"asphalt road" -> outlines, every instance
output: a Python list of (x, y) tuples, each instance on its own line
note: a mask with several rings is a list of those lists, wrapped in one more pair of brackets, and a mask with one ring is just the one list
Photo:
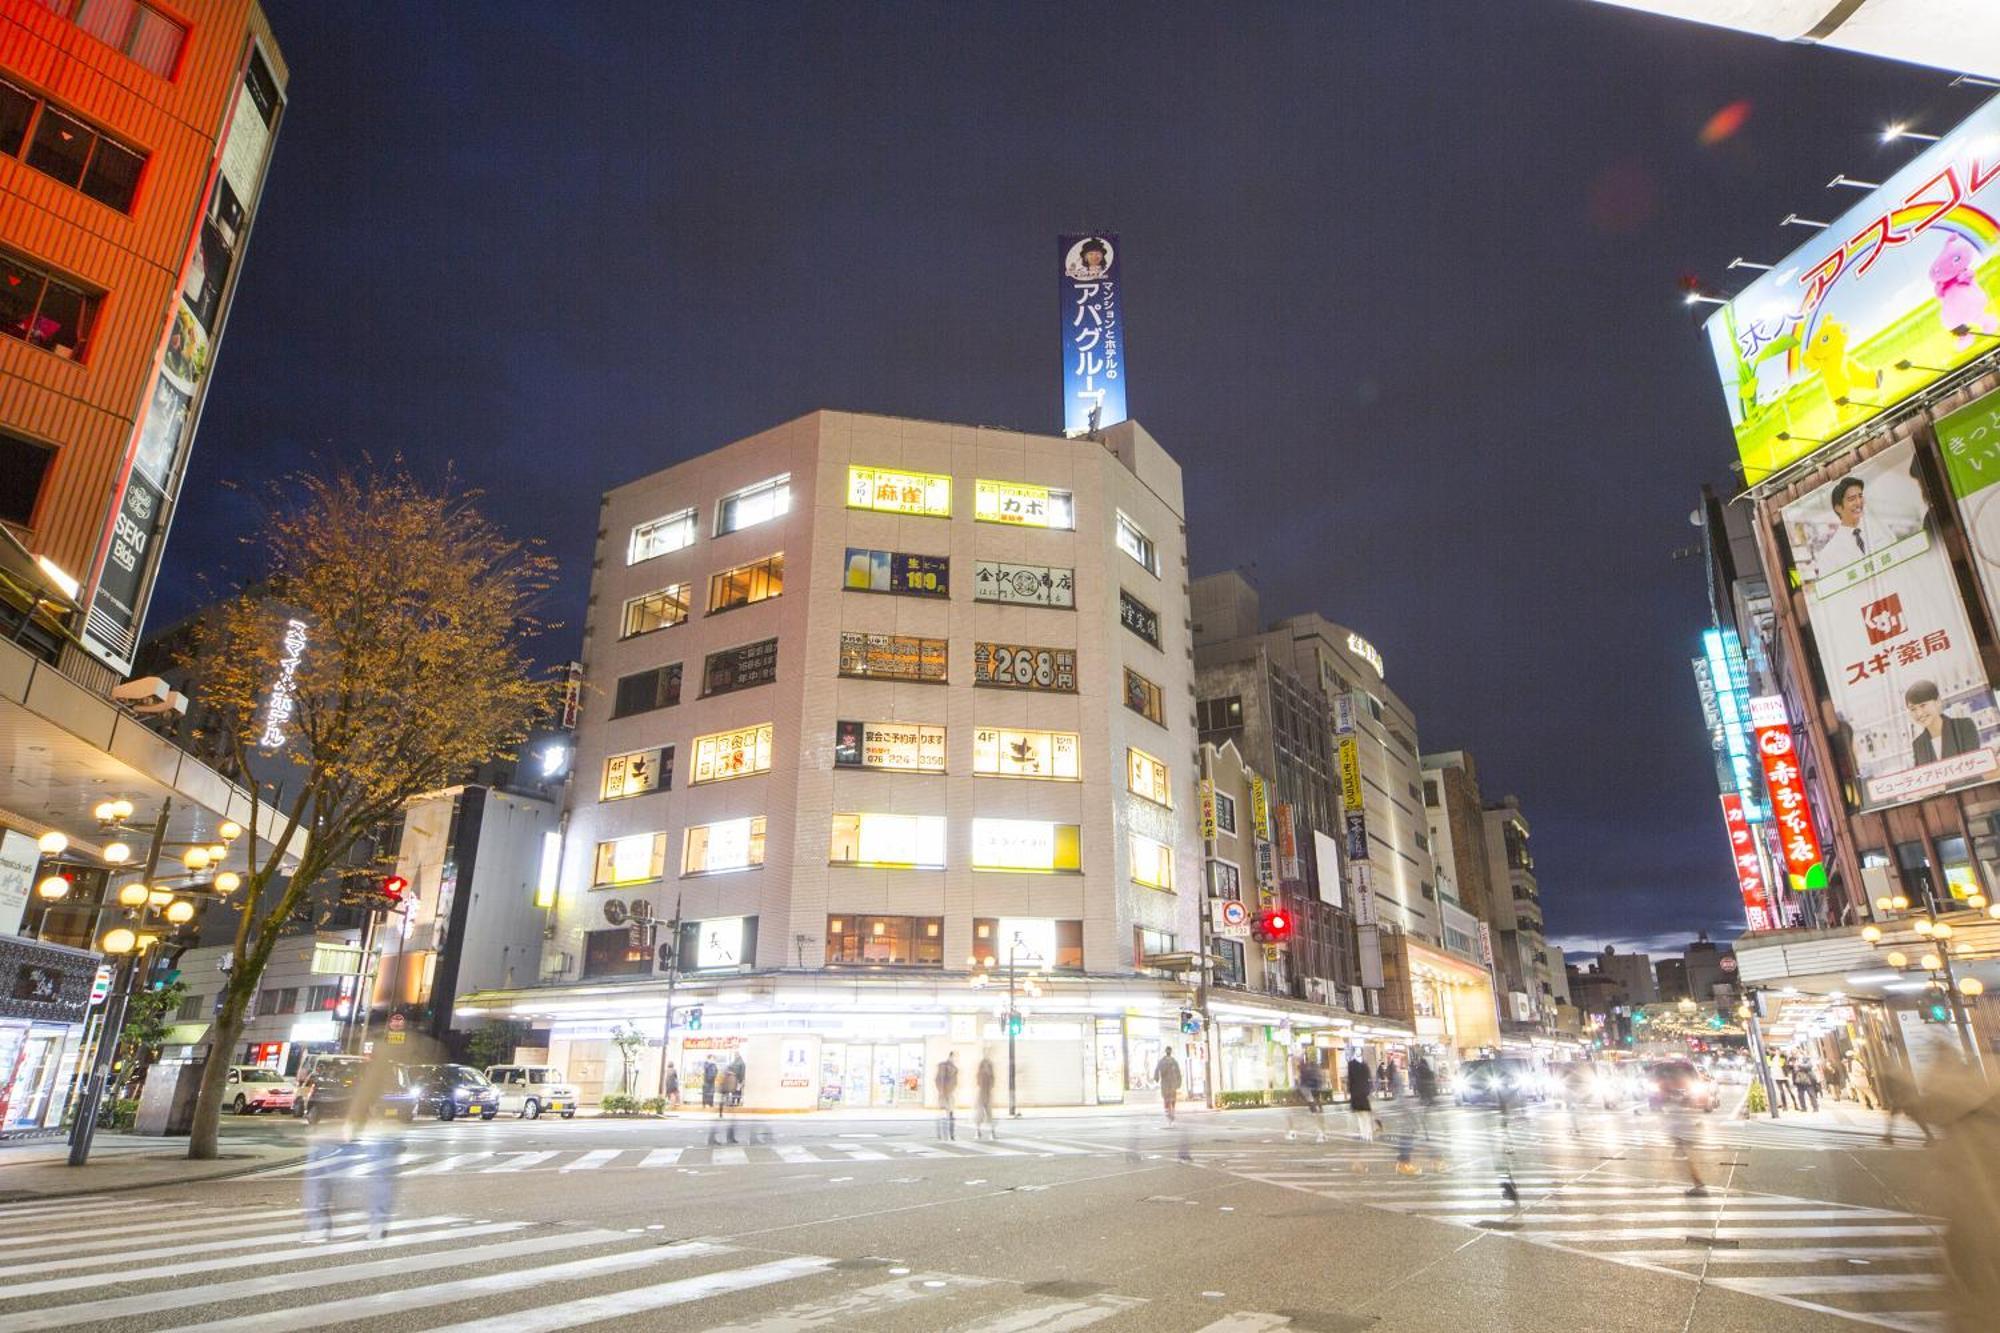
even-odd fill
[[(328, 1167), (343, 1210), (327, 1243), (304, 1243), (299, 1169), (139, 1193), (0, 1205), (0, 1329), (471, 1329), (904, 1330), (1017, 1333), (1309, 1330), (1789, 1330), (1875, 1327), (1934, 1329), (1942, 1300), (1928, 1153), (1854, 1130), (1809, 1131), (1712, 1115), (1687, 1118), (1707, 1196), (1693, 1198), (1666, 1119), (1651, 1114), (1535, 1108), (1503, 1128), (1492, 1111), (1455, 1107), (1432, 1115), (1429, 1140), (1391, 1108), (1384, 1128), (1412, 1137), (1412, 1173), (1399, 1172), (1394, 1139), (1363, 1141), (1348, 1113), (1197, 1112), (1171, 1128), (1153, 1118), (1035, 1118), (1002, 1126), (998, 1141), (975, 1141), (968, 1117), (944, 1143), (929, 1120), (730, 1119), (433, 1122), (404, 1128), (379, 1156), (346, 1146)], [(383, 1241), (369, 1240), (365, 1208), (378, 1179), (394, 1192), (394, 1222)], [(252, 1121), (229, 1130), (262, 1138), (304, 1133), (299, 1126)], [(1502, 1198), (1501, 1179), (1513, 1180), (1521, 1208)]]

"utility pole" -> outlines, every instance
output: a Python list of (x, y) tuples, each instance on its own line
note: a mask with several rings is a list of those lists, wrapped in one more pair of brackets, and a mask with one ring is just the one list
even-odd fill
[[(104, 1016), (89, 1073), (80, 1090), (70, 1134), (68, 1165), (75, 1167), (87, 1165), (99, 1109), (129, 1004), (130, 995), (143, 968), (144, 950), (135, 947), (131, 953), (120, 958), (114, 971), (111, 990), (106, 998)], [(151, 839), (141, 881), (150, 886), (155, 876), (171, 810), (171, 797), (163, 798)], [(93, 948), (100, 942), (93, 938)]]
[(666, 1097), (666, 1073), (668, 1066), (675, 998), (679, 969), (679, 939), (684, 895), (677, 895), (675, 915), (668, 925), (670, 939), (666, 946), (668, 957), (667, 995), (659, 1071), (659, 1096)]

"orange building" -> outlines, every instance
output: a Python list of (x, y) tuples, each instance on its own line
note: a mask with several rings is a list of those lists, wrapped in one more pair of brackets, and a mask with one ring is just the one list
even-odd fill
[(99, 693), (130, 666), (283, 108), (287, 71), (265, 18), (254, 0), (0, 0), (0, 520), (12, 541), (0, 542), (0, 602), (8, 603), (5, 631)]

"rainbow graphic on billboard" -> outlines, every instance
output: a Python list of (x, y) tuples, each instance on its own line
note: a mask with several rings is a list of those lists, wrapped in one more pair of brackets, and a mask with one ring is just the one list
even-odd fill
[(1747, 483), (1754, 484), (1797, 462), (2000, 345), (2000, 100), (1995, 98), (1711, 316), (1706, 329), (1723, 387)]

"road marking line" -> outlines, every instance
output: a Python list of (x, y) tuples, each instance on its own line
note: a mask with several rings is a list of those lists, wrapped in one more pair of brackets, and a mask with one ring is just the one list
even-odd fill
[[(40, 1199), (25, 1199), (8, 1204), (0, 1205), (0, 1218), (26, 1211), (34, 1212), (44, 1211), (51, 1205), (51, 1201)], [(78, 1195), (65, 1197), (63, 1202), (77, 1206), (104, 1203), (124, 1203), (123, 1199), (110, 1195)]]
[(17, 1222), (28, 1223), (41, 1223), (46, 1219), (68, 1220), (72, 1218), (110, 1219), (125, 1214), (143, 1214), (159, 1208), (186, 1208), (196, 1206), (193, 1200), (175, 1200), (158, 1202), (121, 1200), (71, 1208), (52, 1206), (0, 1217), (0, 1224)]
[(1105, 1148), (1089, 1148), (1072, 1146), (1050, 1140), (1010, 1136), (1008, 1140), (1011, 1144), (1025, 1146), (1032, 1151), (1057, 1155), (1087, 1155), (1093, 1152), (1105, 1151)]
[(841, 1144), (829, 1145), (832, 1150), (840, 1153), (851, 1160), (889, 1160), (887, 1154), (868, 1148)]
[[(33, 1333), (37, 1330), (73, 1327), (87, 1322), (142, 1316), (155, 1312), (271, 1296), (276, 1288), (288, 1293), (351, 1282), (398, 1277), (433, 1270), (530, 1256), (559, 1250), (630, 1241), (622, 1232), (596, 1230), (564, 1233), (289, 1273), (275, 1279), (268, 1275), (145, 1294), (112, 1298), (0, 1317), (0, 1328), (10, 1333)], [(284, 1326), (284, 1311), (268, 1312), (274, 1326)]]
[(894, 1151), (917, 1157), (932, 1158), (949, 1157), (955, 1155), (942, 1147), (912, 1141), (891, 1141), (886, 1145)]
[[(826, 1327), (857, 1326), (924, 1299), (941, 1295), (953, 1288), (976, 1288), (990, 1285), (989, 1279), (964, 1277), (946, 1273), (919, 1273), (819, 1300), (804, 1302), (753, 1320), (708, 1328), (704, 1333), (805, 1333)], [(924, 1285), (931, 1282), (940, 1284), (936, 1288)]]
[(1815, 1295), (1847, 1293), (1860, 1294), (1898, 1290), (1919, 1290), (1940, 1288), (1946, 1285), (1942, 1276), (1934, 1274), (1901, 1273), (1869, 1275), (1716, 1277), (1708, 1279), (1712, 1284), (1754, 1295), (1790, 1295), (1803, 1288)]
[(959, 1327), (954, 1333), (1068, 1333), (1145, 1305), (1145, 1300), (1129, 1296), (1105, 1295), (1092, 1300), (1043, 1304), (998, 1315)]
[(748, 1154), (742, 1147), (716, 1147), (711, 1150), (711, 1165), (728, 1166), (744, 1165), (748, 1163)]
[[(1868, 1236), (1929, 1236), (1937, 1234), (1931, 1227), (1917, 1226), (1822, 1227), (1719, 1227), (1708, 1233), (1711, 1238), (1760, 1240), (1797, 1238), (1804, 1239)], [(1683, 1239), (1688, 1233), (1684, 1224), (1676, 1227), (1630, 1228), (1611, 1230), (1546, 1230), (1524, 1227), (1515, 1234), (1534, 1239), (1606, 1240)], [(1615, 1258), (1617, 1251), (1589, 1251)]]
[[(548, 1283), (599, 1276), (682, 1259), (729, 1252), (729, 1248), (704, 1242), (688, 1242), (525, 1269), (518, 1269), (423, 1286), (370, 1293), (339, 1300), (273, 1312), (263, 1312), (168, 1330), (163, 1333), (255, 1333), (272, 1328), (303, 1329), (362, 1320), (374, 1315), (397, 1314), (405, 1310), (471, 1301)], [(532, 1310), (502, 1319), (526, 1318)]]
[(637, 1164), (642, 1168), (651, 1168), (669, 1166), (679, 1162), (685, 1149), (677, 1148), (657, 1148), (652, 1150)]
[(462, 1165), (492, 1157), (494, 1152), (488, 1150), (460, 1153), (443, 1157), (431, 1164), (400, 1172), (399, 1175), (406, 1177), (445, 1173), (455, 1170)]
[(507, 1154), (510, 1160), (495, 1165), (482, 1168), (481, 1173), (495, 1173), (519, 1171), (552, 1159), (558, 1155), (557, 1150), (534, 1152), (515, 1152)]
[(1003, 1146), (998, 1142), (984, 1142), (974, 1140), (957, 1142), (957, 1147), (963, 1152), (996, 1155), (1016, 1156), (1025, 1154), (1020, 1150)]
[[(86, 1247), (67, 1245), (58, 1248), (67, 1257), (42, 1259), (0, 1267), (0, 1277), (32, 1273), (40, 1274), (112, 1264), (125, 1264), (134, 1260), (165, 1258), (211, 1250), (249, 1249), (296, 1237), (302, 1224), (302, 1213), (292, 1208), (281, 1218), (234, 1230), (255, 1233), (230, 1239), (216, 1239), (203, 1230), (203, 1239), (144, 1249), (128, 1248), (110, 1253), (74, 1254), (79, 1248), (100, 1249), (160, 1238), (160, 1232), (130, 1230), (115, 1234), (110, 1240)], [(343, 1211), (333, 1217), (342, 1235), (364, 1234), (367, 1214), (363, 1211)], [(9, 1258), (27, 1258), (31, 1252), (9, 1251)]]
[(623, 1149), (600, 1149), (587, 1151), (576, 1160), (561, 1167), (562, 1171), (586, 1170), (599, 1169), (622, 1155)]
[(1857, 1259), (1873, 1264), (1917, 1263), (1936, 1264), (1942, 1260), (1941, 1250), (1933, 1246), (1921, 1245), (1871, 1246), (1811, 1246), (1734, 1249), (1723, 1248), (1631, 1249), (1612, 1252), (1621, 1260), (1639, 1260), (1652, 1263), (1729, 1263), (1733, 1264), (1824, 1263)]
[[(1665, 1208), (1638, 1212), (1576, 1213), (1530, 1205), (1513, 1219), (1527, 1226), (1539, 1227), (1549, 1223), (1564, 1225), (1579, 1223), (1622, 1222), (1680, 1219), (1686, 1225), (1727, 1220), (1749, 1223), (1768, 1219), (1798, 1221), (1817, 1219), (1845, 1219), (1864, 1220), (1901, 1218), (1908, 1215), (1840, 1210), (1771, 1210), (1752, 1215), (1733, 1213), (1726, 1209)], [(1446, 1214), (1416, 1214), (1432, 1221), (1461, 1222), (1462, 1218)], [(1504, 1210), (1489, 1208), (1486, 1213), (1491, 1214)]]
[[(132, 1244), (132, 1232), (107, 1229), (101, 1226), (83, 1230), (64, 1232), (35, 1233), (31, 1238), (39, 1244), (25, 1249), (9, 1245), (3, 1252), (7, 1259), (16, 1260), (51, 1254), (71, 1254), (94, 1249), (115, 1248)], [(303, 1213), (296, 1205), (228, 1214), (227, 1220), (211, 1225), (204, 1223), (201, 1231), (204, 1236), (222, 1236), (269, 1229), (272, 1219), (288, 1219), (291, 1226), (301, 1225)]]
[[(119, 1274), (119, 1282), (139, 1282), (181, 1278), (195, 1274), (316, 1258), (366, 1249), (424, 1244), (521, 1229), (527, 1223), (501, 1223), (453, 1228), (436, 1226), (456, 1220), (449, 1218), (424, 1218), (389, 1223), (390, 1229), (436, 1227), (428, 1230), (405, 1230), (376, 1241), (363, 1238), (327, 1244), (305, 1245), (253, 1254), (196, 1260)], [(0, 1288), (0, 1300), (101, 1286), (106, 1276), (93, 1273)], [(334, 1229), (344, 1233), (367, 1230), (365, 1226)]]
[(804, 1147), (793, 1145), (773, 1145), (772, 1150), (782, 1162), (794, 1164), (822, 1164), (822, 1160)]
[(832, 1267), (833, 1260), (816, 1256), (797, 1256), (747, 1268), (729, 1269), (664, 1283), (466, 1322), (435, 1329), (430, 1333), (541, 1333), (627, 1318), (635, 1312), (649, 1311), (811, 1276)]

